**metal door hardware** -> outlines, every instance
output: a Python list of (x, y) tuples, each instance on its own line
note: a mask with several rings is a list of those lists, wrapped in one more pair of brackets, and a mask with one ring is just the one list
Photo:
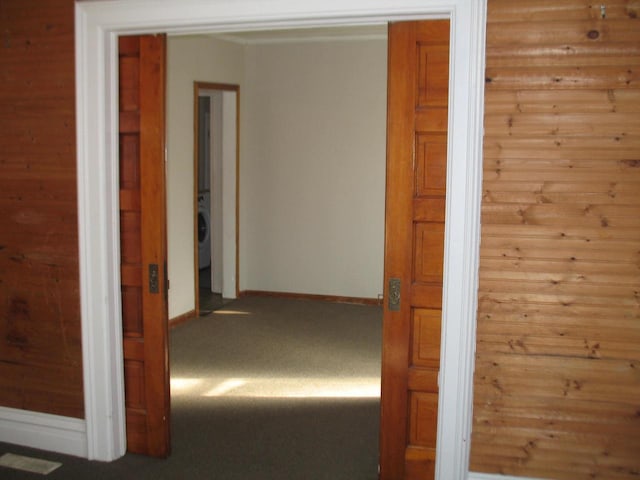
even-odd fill
[(399, 278), (389, 278), (388, 299), (388, 309), (391, 311), (400, 311), (400, 306), (401, 294), (400, 296), (401, 288), (401, 282)]
[(158, 264), (149, 264), (149, 293), (159, 293), (159, 269)]

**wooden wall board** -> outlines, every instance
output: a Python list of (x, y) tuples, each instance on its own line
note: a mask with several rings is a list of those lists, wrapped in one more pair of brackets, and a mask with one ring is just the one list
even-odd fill
[(488, 137), (501, 136), (518, 136), (522, 135), (531, 136), (589, 136), (593, 135), (616, 136), (640, 136), (640, 117), (636, 112), (624, 113), (615, 112), (599, 113), (555, 113), (517, 113), (509, 115), (499, 114), (485, 114), (485, 133)]
[[(492, 23), (520, 21), (541, 22), (555, 21), (559, 19), (568, 20), (583, 20), (600, 19), (602, 14), (600, 7), (601, 3), (585, 0), (564, 0), (560, 2), (556, 0), (543, 0), (516, 2), (509, 0), (491, 0), (488, 5), (488, 17)], [(640, 6), (636, 0), (614, 0), (606, 2), (606, 17), (612, 19), (637, 18), (640, 14)]]
[(0, 406), (81, 418), (84, 414), (83, 400), (78, 258), (75, 138), (74, 27), (73, 2), (66, 0), (44, 0), (30, 6), (19, 0), (3, 0), (0, 4), (0, 29), (3, 33), (0, 59), (0, 246)]
[[(601, 43), (616, 45), (629, 43), (632, 52), (637, 51), (633, 48), (640, 39), (640, 33), (629, 17), (617, 19), (610, 16), (603, 19), (599, 18), (595, 19), (583, 20), (576, 19), (568, 20), (562, 17), (557, 17), (552, 20), (543, 22), (533, 21), (527, 23), (527, 28), (522, 28), (523, 24), (521, 19), (510, 22), (503, 22), (495, 23), (489, 18), (487, 30), (487, 39), (488, 51), (495, 45), (505, 48), (506, 44), (515, 49), (520, 45), (534, 45), (538, 46), (553, 45), (564, 45), (569, 52), (572, 45), (597, 45)], [(525, 9), (527, 2), (522, 2)]]
[(581, 0), (508, 2), (504, 0), (489, 0), (487, 43), (483, 197), (471, 471), (553, 479), (632, 479), (640, 470), (640, 370), (640, 84), (639, 2), (625, 1), (606, 3), (606, 18), (600, 18), (600, 5)]

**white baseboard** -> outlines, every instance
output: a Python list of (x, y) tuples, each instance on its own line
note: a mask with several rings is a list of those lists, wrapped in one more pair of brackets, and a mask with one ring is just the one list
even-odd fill
[(473, 472), (469, 472), (466, 480), (546, 480), (542, 479), (527, 477), (523, 477), (513, 476), (498, 474), (490, 474)]
[(87, 458), (87, 447), (86, 424), (85, 420), (36, 412), (0, 407), (0, 441), (29, 447)]

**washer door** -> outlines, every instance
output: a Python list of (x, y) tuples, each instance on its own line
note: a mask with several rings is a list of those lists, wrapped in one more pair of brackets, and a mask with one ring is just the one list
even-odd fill
[(205, 209), (200, 209), (198, 213), (198, 224), (197, 228), (198, 236), (199, 254), (198, 261), (200, 269), (208, 267), (211, 262), (210, 228), (210, 219), (209, 214)]

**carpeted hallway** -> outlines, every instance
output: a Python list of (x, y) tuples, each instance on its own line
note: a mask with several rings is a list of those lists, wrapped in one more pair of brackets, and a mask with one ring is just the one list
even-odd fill
[[(227, 304), (220, 310), (178, 326), (171, 331), (172, 427), (172, 454), (167, 460), (157, 460), (130, 454), (108, 465), (0, 443), (0, 454), (10, 452), (58, 461), (64, 464), (45, 478), (54, 479), (194, 479), (247, 480), (290, 479), (373, 480), (377, 478), (381, 328), (382, 314), (379, 307), (274, 298), (246, 297)], [(0, 468), (0, 478), (15, 479), (44, 478), (40, 475)]]

